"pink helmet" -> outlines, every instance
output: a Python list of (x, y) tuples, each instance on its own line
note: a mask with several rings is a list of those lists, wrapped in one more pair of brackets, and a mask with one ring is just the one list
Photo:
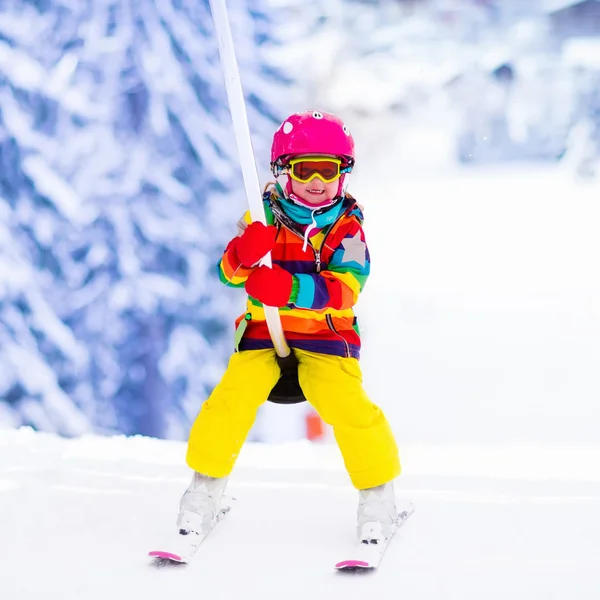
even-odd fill
[(336, 116), (330, 113), (315, 111), (306, 111), (293, 114), (283, 121), (274, 134), (271, 152), (271, 164), (274, 169), (276, 164), (283, 165), (289, 156), (305, 154), (323, 154), (337, 156), (346, 160), (350, 169), (354, 163), (354, 141), (347, 126)]

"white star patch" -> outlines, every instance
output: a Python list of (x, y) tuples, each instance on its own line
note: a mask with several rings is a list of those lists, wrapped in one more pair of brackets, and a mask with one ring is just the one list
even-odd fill
[(350, 262), (354, 262), (364, 267), (366, 263), (366, 244), (361, 239), (360, 232), (357, 232), (354, 237), (342, 239), (342, 245), (344, 249), (344, 253), (342, 259), (342, 263)]

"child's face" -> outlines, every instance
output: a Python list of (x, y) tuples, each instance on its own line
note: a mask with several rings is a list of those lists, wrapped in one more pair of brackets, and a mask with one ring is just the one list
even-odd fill
[(339, 184), (339, 178), (329, 183), (325, 183), (315, 175), (308, 183), (302, 183), (291, 178), (292, 191), (294, 194), (309, 204), (314, 205), (318, 205), (333, 199), (337, 192)]

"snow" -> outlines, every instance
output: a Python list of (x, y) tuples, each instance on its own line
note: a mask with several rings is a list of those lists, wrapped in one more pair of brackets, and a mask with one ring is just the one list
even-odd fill
[(577, 38), (566, 40), (563, 45), (563, 54), (565, 62), (572, 65), (583, 66), (593, 70), (600, 64), (600, 40), (597, 38)]
[(542, 6), (546, 11), (550, 12), (554, 12), (568, 8), (576, 4), (579, 4), (581, 0), (546, 0), (542, 2)]
[[(397, 123), (398, 136), (378, 138), (362, 145), (381, 125), (373, 116), (365, 128), (357, 127), (357, 147), (382, 147), (378, 155), (364, 153), (349, 188), (365, 207), (365, 229), (371, 254), (372, 272), (357, 309), (364, 341), (362, 359), (366, 387), (373, 399), (385, 409), (403, 442), (452, 443), (528, 442), (555, 443), (597, 443), (600, 426), (600, 382), (595, 374), (600, 360), (600, 281), (596, 262), (600, 255), (598, 182), (583, 183), (562, 167), (527, 164), (494, 167), (458, 168), (449, 161), (443, 145), (444, 132), (427, 129), (419, 120), (420, 139), (402, 120)], [(440, 144), (431, 145), (437, 134)]]
[(397, 481), (398, 500), (414, 500), (417, 510), (392, 541), (379, 572), (362, 576), (335, 573), (333, 567), (353, 541), (356, 498), (334, 445), (302, 442), (274, 445), (247, 444), (243, 450), (227, 493), (235, 498), (233, 510), (213, 532), (190, 565), (159, 569), (146, 554), (157, 547), (173, 528), (178, 500), (191, 475), (184, 463), (184, 443), (141, 438), (83, 436), (71, 440), (23, 429), (0, 431), (0, 528), (2, 532), (0, 586), (3, 598), (26, 600), (41, 597), (94, 600), (108, 597), (157, 599), (198, 596), (213, 598), (359, 599), (365, 597), (427, 599), (595, 599), (600, 585), (600, 504), (599, 445), (502, 444), (481, 446), (402, 444), (405, 473)]
[[(7, 361), (13, 368), (20, 380), (26, 383), (26, 387), (29, 397), (22, 402), (21, 411), (34, 422), (38, 423), (39, 429), (46, 431), (54, 431), (68, 435), (78, 435), (89, 431), (89, 425), (84, 415), (71, 401), (58, 384), (56, 375), (45, 363), (37, 351), (22, 347), (11, 343), (5, 350)], [(43, 390), (52, 390), (47, 393), (46, 402), (50, 409), (47, 414), (43, 405), (32, 399), (40, 396)]]
[[(0, 210), (0, 395), (2, 424), (28, 425), (69, 435), (82, 430), (79, 412), (86, 421), (85, 431), (142, 433), (184, 439), (199, 406), (217, 381), (212, 369), (198, 369), (197, 364), (225, 365), (232, 344), (223, 332), (234, 325), (235, 306), (215, 276), (215, 265), (244, 208), (237, 157), (208, 2), (96, 2), (89, 4), (64, 0), (39, 4), (13, 0), (0, 9), (0, 160), (2, 164)], [(284, 110), (270, 101), (288, 94), (284, 81), (270, 68), (256, 40), (259, 31), (266, 46), (271, 43), (268, 17), (261, 1), (231, 0), (232, 14), (243, 64), (247, 94), (254, 102), (248, 118), (261, 154)], [(201, 349), (193, 336), (185, 345), (196, 349), (194, 360), (179, 366), (177, 381), (165, 381), (158, 372), (162, 350), (170, 346), (170, 333), (187, 334), (193, 330), (208, 342)], [(13, 343), (33, 354), (42, 374), (31, 383), (18, 379), (33, 372), (5, 355)], [(142, 390), (144, 371), (157, 379)], [(76, 414), (75, 423), (58, 422)]]
[(85, 217), (86, 211), (81, 210), (82, 200), (72, 187), (65, 181), (56, 175), (47, 163), (40, 156), (30, 156), (23, 160), (23, 167), (25, 172), (31, 179), (42, 194), (52, 200), (58, 210), (66, 217), (72, 220), (78, 221), (83, 225), (88, 223)]

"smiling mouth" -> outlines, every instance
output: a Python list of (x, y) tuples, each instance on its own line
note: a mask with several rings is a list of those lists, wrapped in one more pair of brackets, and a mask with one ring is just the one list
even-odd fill
[(307, 190), (309, 193), (314, 194), (320, 194), (324, 193), (325, 190)]

